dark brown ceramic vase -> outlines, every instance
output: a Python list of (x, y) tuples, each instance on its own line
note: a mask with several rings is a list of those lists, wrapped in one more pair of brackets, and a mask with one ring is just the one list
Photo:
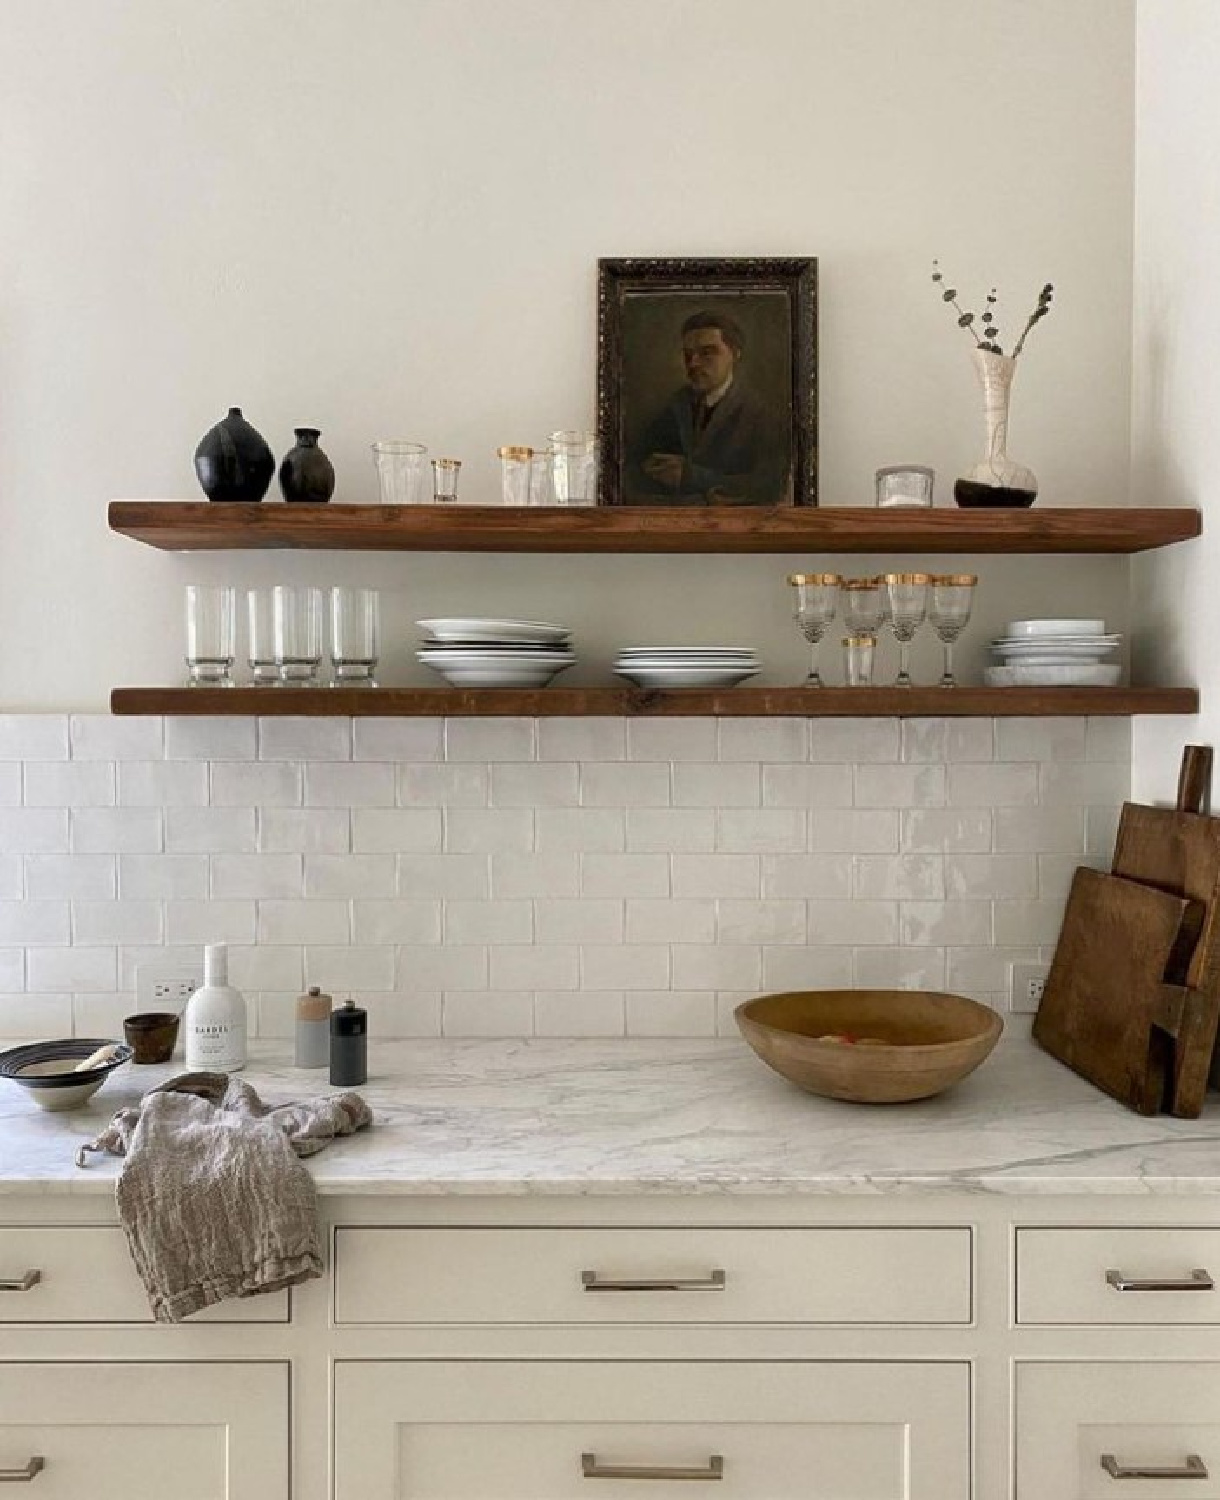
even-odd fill
[(299, 428), (294, 430), (298, 442), (284, 457), (279, 470), (279, 483), (285, 502), (324, 503), (330, 500), (335, 488), (335, 471), (329, 458), (318, 445), (319, 429)]

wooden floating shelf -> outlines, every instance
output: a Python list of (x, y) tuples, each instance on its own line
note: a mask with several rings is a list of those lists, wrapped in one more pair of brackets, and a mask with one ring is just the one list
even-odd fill
[(533, 717), (584, 716), (1008, 717), (1013, 716), (1124, 716), (1148, 714), (1192, 714), (1198, 711), (1198, 692), (1192, 688), (1100, 688), (872, 687), (868, 688), (744, 687), (715, 691), (696, 689), (645, 691), (619, 687), (522, 689), (352, 688), (283, 689), (251, 686), (231, 688), (118, 688), (111, 693), (111, 711), (117, 715), (264, 716), (510, 716)]
[(290, 549), (544, 553), (862, 553), (1131, 554), (1194, 538), (1201, 532), (1200, 511), (1187, 508), (1082, 507), (1017, 510), (831, 508), (703, 509), (614, 507), (513, 509), (499, 506), (408, 507), (116, 500), (109, 503), (109, 526), (114, 531), (163, 550)]

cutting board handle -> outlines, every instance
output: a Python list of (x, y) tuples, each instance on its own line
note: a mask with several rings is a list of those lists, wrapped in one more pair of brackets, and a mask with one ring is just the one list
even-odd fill
[(1176, 807), (1178, 811), (1197, 814), (1206, 814), (1209, 810), (1213, 754), (1212, 747), (1200, 745), (1187, 745), (1184, 749), (1180, 769)]

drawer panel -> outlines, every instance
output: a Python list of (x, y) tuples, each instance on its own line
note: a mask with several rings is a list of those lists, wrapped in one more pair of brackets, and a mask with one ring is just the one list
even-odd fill
[[(23, 1284), (32, 1270), (39, 1276), (26, 1290), (0, 1291), (0, 1324), (35, 1323), (150, 1323), (154, 1322), (145, 1291), (133, 1266), (122, 1229), (116, 1226), (24, 1226), (0, 1228), (0, 1282)], [(277, 1292), (254, 1298), (227, 1301), (197, 1314), (191, 1322), (257, 1323), (288, 1322), (288, 1292)]]
[(0, 1363), (0, 1473), (21, 1482), (33, 1459), (42, 1465), (31, 1475), (30, 1500), (258, 1500), (288, 1500), (288, 1366), (284, 1363)]
[[(1016, 1370), (1016, 1500), (1112, 1500), (1117, 1493), (1135, 1500), (1157, 1500), (1181, 1492), (1192, 1500), (1220, 1500), (1220, 1364), (1203, 1362), (1142, 1363), (1118, 1362), (1021, 1363)], [(1141, 1477), (1129, 1471), (1145, 1468), (1164, 1471), (1160, 1476)], [(1108, 1472), (1105, 1459), (1119, 1472)]]
[[(1105, 1228), (1024, 1228), (1017, 1231), (1017, 1321), (1024, 1324), (1151, 1325), (1220, 1324), (1220, 1289), (1207, 1289), (1207, 1281), (1194, 1279), (1193, 1272), (1203, 1270), (1220, 1285), (1220, 1229), (1180, 1228), (1133, 1229)], [(1121, 1290), (1106, 1279), (1110, 1271), (1127, 1286)]]
[(530, 1323), (713, 1323), (962, 1324), (970, 1321), (972, 1298), (971, 1232), (968, 1228), (664, 1229), (385, 1228), (339, 1228), (335, 1240), (335, 1309), (339, 1324)]
[(965, 1500), (969, 1493), (969, 1369), (964, 1363), (651, 1363), (338, 1361), (335, 1370), (335, 1500), (588, 1500), (640, 1494), (705, 1493), (696, 1483), (677, 1486), (676, 1479), (715, 1480), (715, 1500), (808, 1500), (815, 1494), (840, 1500)]

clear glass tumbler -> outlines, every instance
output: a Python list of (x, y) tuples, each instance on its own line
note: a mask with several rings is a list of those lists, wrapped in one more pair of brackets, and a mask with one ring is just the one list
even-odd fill
[(397, 440), (376, 441), (372, 446), (373, 458), (379, 479), (381, 503), (385, 505), (416, 505), (422, 503), (424, 491), (424, 465), (427, 447), (419, 443)]
[(851, 635), (843, 639), (845, 676), (845, 681), (848, 686), (870, 686), (873, 681), (873, 669), (876, 644), (875, 638), (872, 634)]
[(544, 448), (532, 450), (530, 465), (529, 505), (534, 506), (550, 507), (555, 505), (554, 476), (554, 449), (549, 445)]
[(518, 507), (528, 506), (530, 502), (531, 467), (534, 451), (530, 446), (511, 445), (499, 447), (498, 453), (501, 463), (501, 498), (504, 505)]
[(806, 685), (818, 687), (823, 686), (817, 665), (818, 647), (836, 612), (842, 579), (839, 574), (789, 574), (788, 582), (795, 590), (794, 618), (811, 648), (811, 669), (806, 680)]
[(943, 670), (939, 685), (945, 687), (958, 686), (953, 671), (953, 647), (970, 618), (978, 575), (966, 574), (932, 576), (929, 588), (928, 618), (942, 643), (944, 655)]
[(439, 504), (456, 503), (458, 479), (461, 467), (461, 461), (453, 458), (439, 458), (432, 460), (433, 480), (433, 502)]
[(315, 684), (322, 653), (323, 625), (323, 593), (320, 588), (276, 585), (274, 589), (273, 615), (274, 649), (280, 686), (310, 686)]
[(186, 656), (189, 686), (230, 687), (234, 685), (232, 671), (236, 650), (236, 591), (230, 586), (188, 585), (185, 592)]
[(276, 662), (274, 628), (274, 593), (271, 587), (247, 590), (247, 658), (255, 685), (275, 684), (279, 678), (279, 670)]
[(842, 616), (844, 625), (852, 636), (869, 636), (875, 640), (886, 617), (886, 596), (884, 584), (876, 577), (844, 578), (842, 586)]
[(922, 573), (895, 573), (883, 575), (888, 599), (888, 623), (900, 646), (900, 669), (895, 685), (907, 687), (913, 685), (909, 670), (910, 644), (926, 616), (928, 589), (930, 575)]
[(380, 631), (379, 593), (374, 589), (350, 587), (334, 587), (331, 592), (331, 652), (335, 686), (375, 686), (374, 673), (379, 657)]
[(876, 505), (883, 508), (912, 507), (931, 507), (933, 503), (934, 470), (926, 466), (914, 465), (900, 465), (880, 468), (876, 472)]
[(576, 506), (597, 504), (597, 492), (598, 448), (596, 434), (582, 431), (562, 430), (551, 434), (550, 441), (553, 452), (552, 464), (554, 504)]

